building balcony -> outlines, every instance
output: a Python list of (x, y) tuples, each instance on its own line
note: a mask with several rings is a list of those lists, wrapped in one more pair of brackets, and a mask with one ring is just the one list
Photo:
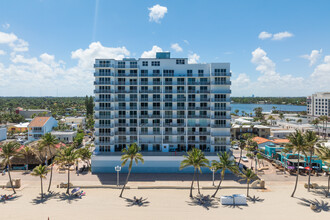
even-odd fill
[(160, 127), (161, 125), (161, 123), (149, 123), (151, 124), (147, 123), (142, 123), (144, 124), (140, 124), (140, 127)]
[(213, 111), (218, 110), (227, 111), (231, 111), (231, 107), (212, 107), (211, 110)]
[(225, 141), (211, 141), (211, 144), (214, 145), (228, 145), (230, 144)]
[(186, 140), (168, 140), (164, 139), (163, 142), (163, 143), (167, 143), (165, 144), (170, 143), (175, 143), (173, 144), (178, 143), (186, 143)]
[(231, 119), (231, 117), (229, 116), (218, 115), (214, 115), (210, 117), (213, 119)]
[(95, 132), (94, 134), (97, 136), (114, 136), (114, 132)]
[(115, 126), (112, 124), (95, 124), (95, 126), (93, 127), (98, 128), (112, 128)]
[(203, 132), (197, 131), (193, 132), (195, 131), (188, 131), (188, 135), (210, 135), (210, 132), (209, 131)]
[(140, 93), (161, 93), (161, 90), (140, 90)]
[(125, 86), (137, 85), (137, 82), (116, 82), (116, 85), (127, 85)]
[(109, 76), (113, 77), (114, 75), (114, 73), (112, 72), (106, 73), (102, 73), (94, 72), (94, 77), (109, 77), (107, 76), (111, 77)]
[(94, 110), (97, 111), (110, 111), (114, 110), (114, 107), (95, 107)]
[(210, 116), (206, 115), (188, 115), (188, 118), (210, 118)]
[(188, 127), (208, 127), (211, 125), (209, 124), (188, 124)]
[(143, 118), (160, 118), (163, 116), (159, 115), (141, 115), (138, 117)]
[(137, 106), (119, 106), (115, 108), (117, 109), (115, 110), (137, 110)]
[(201, 143), (202, 144), (206, 144), (204, 143), (210, 144), (210, 140), (189, 140), (188, 138), (188, 142), (187, 140), (188, 144), (194, 143), (197, 144)]
[(123, 64), (119, 64), (121, 65), (114, 65), (115, 68), (124, 69), (135, 69), (139, 68), (139, 65), (136, 64), (132, 65), (126, 64), (128, 65), (124, 64), (126, 65)]
[(94, 81), (94, 85), (114, 85), (114, 82), (106, 81), (98, 81), (100, 82)]
[(112, 119), (115, 117), (112, 115), (101, 115), (97, 116), (94, 116), (95, 119)]
[(231, 85), (231, 82), (229, 81), (224, 82), (222, 81), (213, 81), (212, 84), (215, 85)]
[(107, 90), (101, 89), (98, 89), (94, 90), (95, 95), (96, 94), (103, 93), (112, 93), (115, 91), (113, 89)]
[(112, 102), (115, 100), (112, 98), (98, 98), (100, 99), (95, 99), (95, 102)]
[(94, 64), (94, 68), (114, 68), (114, 65), (109, 63), (110, 64)]
[(229, 72), (230, 73), (225, 72), (227, 73), (217, 73), (213, 72), (212, 75), (213, 76), (230, 76), (233, 75)]
[(211, 127), (214, 128), (231, 128), (231, 125), (221, 124), (212, 124)]
[(188, 85), (210, 85), (210, 82), (189, 82), (188, 80)]
[(117, 115), (116, 118), (126, 118), (130, 119), (133, 118), (137, 118), (137, 115)]
[(203, 93), (210, 93), (210, 90), (188, 90), (188, 93), (192, 93), (196, 94)]
[(176, 93), (186, 93), (186, 90), (177, 90)]
[(139, 143), (142, 144), (158, 144), (162, 142), (161, 139), (157, 140), (159, 139), (155, 140), (145, 140), (141, 139), (143, 140), (140, 139)]
[(231, 99), (227, 98), (220, 99), (214, 98), (212, 98), (212, 102), (231, 102)]
[(116, 90), (116, 93), (137, 93), (137, 90)]
[(186, 98), (177, 98), (177, 101), (180, 102), (185, 102), (186, 100)]
[(125, 131), (127, 132), (123, 131), (116, 131), (115, 134), (118, 135), (137, 135), (137, 131)]
[(137, 73), (116, 73), (116, 75), (115, 73), (116, 77), (137, 77)]

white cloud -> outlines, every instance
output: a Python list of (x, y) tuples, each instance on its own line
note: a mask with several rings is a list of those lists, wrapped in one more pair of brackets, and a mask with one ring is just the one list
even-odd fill
[(272, 40), (281, 40), (285, 38), (293, 37), (294, 35), (292, 33), (285, 31), (286, 32), (281, 32), (274, 34)]
[(292, 60), (289, 58), (285, 58), (287, 59), (283, 59), (283, 62), (290, 62)]
[(306, 59), (310, 61), (309, 65), (312, 66), (315, 64), (316, 64), (316, 63), (321, 56), (322, 52), (322, 49), (318, 50), (312, 50), (310, 55), (306, 54), (301, 56), (301, 57)]
[(182, 41), (188, 45), (190, 44), (188, 40), (184, 40)]
[(3, 50), (0, 50), (0, 55), (5, 55), (7, 53)]
[(200, 56), (195, 53), (192, 53), (188, 55), (188, 63), (193, 64), (198, 63), (200, 58)]
[(0, 44), (8, 44), (13, 42), (17, 40), (18, 39), (16, 35), (12, 33), (10, 33), (0, 32)]
[(9, 29), (10, 25), (9, 23), (6, 23), (1, 26), (5, 29)]
[[(51, 96), (49, 95), (55, 96), (58, 90), (60, 96), (80, 96), (86, 94), (92, 94), (93, 88), (93, 63), (95, 62), (95, 58), (108, 58), (121, 59), (130, 55), (130, 52), (124, 47), (119, 47), (115, 48), (109, 47), (105, 47), (99, 42), (92, 42), (87, 49), (79, 49), (71, 52), (71, 59), (77, 60), (77, 63), (71, 67), (67, 68), (64, 61), (56, 59), (54, 55), (45, 53), (35, 57), (28, 54), (16, 54), (15, 50), (22, 47), (24, 41), (14, 40), (14, 45), (9, 47), (12, 51), (9, 61), (10, 61), (6, 66), (0, 62), (0, 94), (8, 96), (12, 95), (13, 96), (21, 95), (30, 96)], [(5, 41), (9, 44), (10, 44), (8, 40)]]
[(183, 50), (179, 45), (178, 43), (173, 43), (175, 44), (171, 44), (171, 48), (177, 52), (182, 52)]
[(329, 92), (330, 78), (330, 55), (324, 57), (323, 63), (319, 64), (314, 70), (311, 76), (312, 78), (312, 83), (317, 86), (317, 90), (314, 91), (319, 91), (323, 90), (324, 91)]
[(156, 56), (156, 52), (163, 52), (162, 48), (161, 48), (156, 45), (154, 45), (150, 51), (145, 51), (142, 53), (141, 58), (155, 58)]
[(259, 34), (258, 38), (262, 40), (269, 39), (271, 38), (273, 40), (281, 40), (285, 38), (293, 37), (294, 35), (291, 33), (286, 31), (284, 32), (274, 33), (274, 34), (264, 31)]
[(167, 12), (167, 7), (161, 6), (158, 4), (150, 8), (147, 9), (151, 12), (149, 12), (149, 21), (153, 21), (157, 23), (160, 23), (160, 20), (164, 17)]
[(272, 34), (264, 31), (260, 33), (258, 37), (258, 38), (263, 40), (269, 38), (273, 37), (272, 36)]

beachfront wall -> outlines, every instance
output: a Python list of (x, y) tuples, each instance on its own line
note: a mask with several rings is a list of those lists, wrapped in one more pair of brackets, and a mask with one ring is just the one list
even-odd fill
[[(140, 161), (137, 166), (134, 161), (133, 167), (131, 172), (134, 173), (193, 173), (193, 168), (191, 167), (185, 168), (179, 171), (180, 164), (184, 157), (180, 156), (144, 156), (144, 165)], [(92, 173), (115, 173), (115, 167), (121, 165), (121, 156), (103, 156), (98, 155), (97, 157), (93, 155), (92, 158)], [(121, 173), (127, 173), (128, 171), (129, 160), (124, 167), (122, 167)], [(206, 156), (209, 161), (220, 159), (216, 156)], [(212, 173), (209, 168), (203, 168), (202, 171), (204, 173)]]

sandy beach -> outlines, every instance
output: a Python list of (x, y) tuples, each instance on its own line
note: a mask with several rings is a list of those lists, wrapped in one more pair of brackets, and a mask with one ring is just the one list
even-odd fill
[[(251, 189), (250, 193), (253, 201), (248, 201), (248, 206), (222, 206), (219, 201), (220, 195), (242, 194), (246, 194), (246, 189), (221, 189), (216, 199), (206, 205), (202, 206), (192, 201), (189, 197), (189, 190), (185, 189), (129, 189), (124, 192), (124, 198), (118, 198), (120, 191), (116, 189), (83, 189), (88, 194), (81, 198), (76, 198), (65, 195), (65, 189), (59, 189), (54, 187), (54, 194), (43, 201), (38, 198), (40, 190), (40, 183), (36, 181), (35, 184), (31, 184), (18, 191), (16, 199), (0, 203), (1, 219), (23, 219), (30, 220), (49, 219), (53, 220), (76, 219), (185, 219), (221, 219), (225, 218), (232, 219), (297, 219), (301, 220), (314, 219), (321, 220), (330, 218), (330, 198), (325, 198), (324, 194), (319, 190), (308, 193), (303, 186), (303, 182), (299, 183), (297, 192), (295, 198), (290, 197), (293, 187), (293, 183), (285, 182), (269, 182), (266, 190)], [(146, 199), (142, 206), (133, 205), (132, 200), (134, 196), (138, 197), (142, 197)], [(320, 207), (317, 212), (312, 211), (309, 206), (311, 201), (318, 203)], [(203, 190), (200, 192), (205, 195), (213, 193), (214, 190)], [(0, 194), (11, 193), (8, 190), (0, 189)], [(230, 185), (231, 181), (227, 181), (224, 185)], [(202, 184), (208, 185), (212, 182), (203, 182)], [(194, 190), (195, 196), (198, 190)], [(326, 181), (321, 184), (325, 185)], [(185, 183), (189, 186), (189, 182)]]

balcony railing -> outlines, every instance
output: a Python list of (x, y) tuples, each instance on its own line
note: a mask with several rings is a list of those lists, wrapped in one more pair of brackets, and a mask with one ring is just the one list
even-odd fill
[(213, 72), (212, 75), (213, 76), (231, 76), (231, 75), (230, 71), (229, 73), (225, 72), (227, 73), (217, 73)]
[(228, 116), (218, 115), (214, 115), (210, 118), (215, 119), (229, 119), (232, 117)]
[(98, 81), (100, 82), (94, 81), (94, 85), (114, 85), (114, 82), (108, 81)]
[(212, 83), (212, 84), (217, 85), (231, 85), (231, 82), (229, 81), (224, 82), (222, 81), (215, 81), (213, 82)]
[(94, 90), (94, 93), (112, 93), (115, 91), (113, 89), (107, 90), (102, 89), (101, 89)]
[(94, 68), (114, 68), (114, 65), (109, 63), (107, 64), (94, 64)]
[(112, 98), (108, 98), (110, 99), (104, 98), (98, 98), (100, 99), (95, 99), (95, 102), (112, 102), (115, 100)]
[(115, 117), (112, 115), (102, 115), (98, 116), (94, 116), (95, 119), (112, 119)]
[(95, 107), (94, 110), (97, 111), (109, 111), (114, 110), (114, 107)]
[(114, 73), (113, 72), (103, 73), (94, 72), (94, 76), (97, 77), (101, 77), (114, 76)]
[(231, 107), (213, 107), (210, 109), (214, 111), (215, 110), (231, 111)]

